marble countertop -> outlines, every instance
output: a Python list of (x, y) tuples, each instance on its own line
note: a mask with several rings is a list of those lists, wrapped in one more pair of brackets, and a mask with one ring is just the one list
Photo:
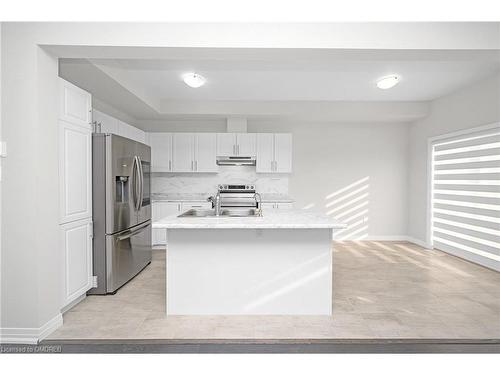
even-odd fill
[(264, 212), (262, 217), (186, 217), (180, 218), (175, 215), (169, 216), (154, 222), (153, 223), (153, 228), (160, 229), (205, 229), (210, 228), (223, 229), (227, 228), (248, 229), (262, 229), (266, 228), (287, 229), (345, 229), (346, 225), (336, 220), (318, 212), (301, 210), (270, 210)]
[(177, 201), (175, 202), (182, 201), (206, 201), (210, 194), (194, 193), (179, 194), (173, 193), (152, 193), (152, 201)]
[[(186, 201), (199, 202), (206, 201), (209, 196), (214, 194), (190, 193), (185, 194), (167, 193), (152, 193), (152, 201), (166, 201), (179, 202)], [(269, 194), (264, 193), (261, 194), (262, 202), (276, 202), (291, 203), (295, 201), (289, 196), (278, 194)]]

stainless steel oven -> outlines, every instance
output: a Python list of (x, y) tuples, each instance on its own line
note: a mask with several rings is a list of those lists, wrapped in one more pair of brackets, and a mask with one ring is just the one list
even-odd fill
[(221, 208), (256, 208), (255, 190), (255, 186), (252, 184), (220, 184), (218, 189), (220, 196), (220, 202)]

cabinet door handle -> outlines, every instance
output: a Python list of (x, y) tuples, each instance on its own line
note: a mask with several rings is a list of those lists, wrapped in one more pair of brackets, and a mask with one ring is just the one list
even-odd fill
[(236, 155), (236, 145), (233, 145), (233, 155)]
[(195, 171), (198, 171), (198, 162), (196, 159), (195, 164)]
[(238, 156), (240, 154), (240, 150), (239, 145), (240, 144), (236, 145), (237, 149), (237, 154)]
[(168, 169), (170, 171), (172, 171), (172, 162), (173, 161), (169, 160), (169, 164)]
[(191, 161), (191, 171), (194, 171), (194, 161)]

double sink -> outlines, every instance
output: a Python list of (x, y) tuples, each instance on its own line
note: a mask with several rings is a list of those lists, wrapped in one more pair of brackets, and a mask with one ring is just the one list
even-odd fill
[(255, 208), (247, 209), (229, 209), (225, 208), (221, 210), (219, 217), (215, 215), (215, 210), (211, 209), (191, 209), (177, 216), (180, 217), (215, 217), (213, 218), (220, 217), (257, 217), (262, 216), (261, 211)]

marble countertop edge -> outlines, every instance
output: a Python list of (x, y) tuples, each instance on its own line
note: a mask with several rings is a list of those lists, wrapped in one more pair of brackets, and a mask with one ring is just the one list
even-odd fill
[(340, 222), (323, 214), (309, 211), (297, 210), (280, 210), (276, 212), (270, 211), (261, 217), (186, 217), (180, 218), (175, 215), (169, 216), (152, 223), (154, 229), (208, 229), (212, 228), (217, 229), (295, 229), (326, 229), (339, 230), (347, 228), (346, 224)]

